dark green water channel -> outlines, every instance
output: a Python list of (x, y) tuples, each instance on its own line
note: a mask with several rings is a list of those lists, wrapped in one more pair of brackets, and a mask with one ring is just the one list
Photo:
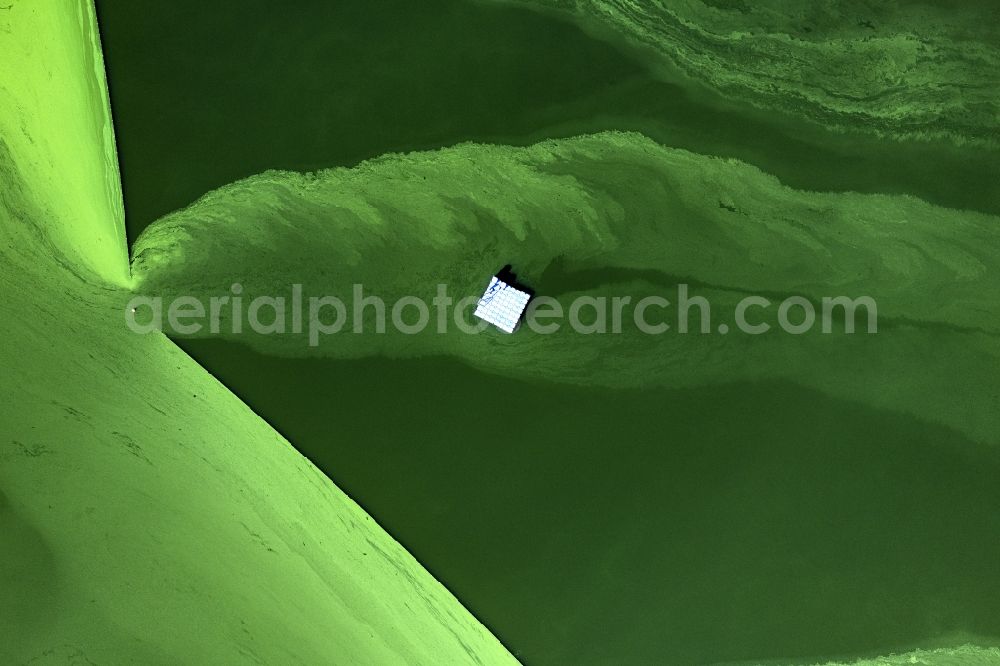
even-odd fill
[[(443, 359), (338, 361), (269, 359), (225, 342), (185, 340), (180, 345), (293, 442), (398, 538), (522, 659), (531, 664), (686, 663), (866, 654), (935, 641), (958, 632), (1000, 636), (1000, 596), (992, 586), (1000, 556), (1000, 461), (953, 432), (908, 418), (836, 401), (787, 384), (737, 385), (689, 391), (613, 391), (527, 383), (488, 376)], [(999, 212), (996, 154), (933, 144), (885, 145), (873, 139), (830, 134), (797, 122), (711, 101), (711, 96), (652, 78), (636, 58), (549, 17), (518, 9), (459, 2), (192, 2), (165, 3), (99, 3), (124, 186), (130, 241), (153, 220), (228, 182), (271, 168), (305, 170), (354, 164), (385, 152), (429, 148), (470, 140), (520, 144), (601, 129), (640, 129), (664, 144), (747, 160), (794, 186), (817, 190), (910, 193), (942, 205)], [(484, 432), (478, 425), (490, 400), (518, 415), (511, 432)]]

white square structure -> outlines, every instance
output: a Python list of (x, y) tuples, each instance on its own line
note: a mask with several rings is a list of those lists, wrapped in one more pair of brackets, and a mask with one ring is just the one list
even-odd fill
[(491, 280), (485, 292), (479, 301), (474, 315), (496, 326), (507, 333), (513, 333), (516, 326), (530, 299), (530, 294), (515, 288), (495, 276)]

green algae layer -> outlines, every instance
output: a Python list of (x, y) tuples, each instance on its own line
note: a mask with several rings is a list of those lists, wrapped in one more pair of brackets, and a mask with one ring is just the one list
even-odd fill
[(864, 659), (852, 662), (829, 662), (822, 666), (847, 666), (848, 663), (852, 666), (902, 666), (906, 665), (939, 666), (987, 666), (1000, 663), (1000, 649), (982, 649), (967, 645), (954, 649), (916, 650), (908, 653), (870, 659)]
[(261, 419), (162, 335), (138, 336), (122, 328), (121, 311), (130, 296), (117, 170), (94, 14), (88, 2), (15, 2), (0, 13), (0, 236), (2, 300), (0, 398), (4, 406), (0, 430), (0, 660), (4, 663), (235, 663), (499, 664), (515, 662), (498, 641), (378, 525)]
[(885, 137), (947, 137), (961, 143), (997, 145), (1000, 114), (1000, 46), (995, 27), (1000, 19), (1000, 6), (987, 0), (937, 2), (851, 0), (817, 3), (793, 2), (789, 0), (682, 0), (678, 2), (617, 0), (514, 0), (515, 4), (561, 13), (597, 36), (636, 46), (645, 53), (648, 62), (666, 76), (688, 76), (731, 98), (749, 101), (758, 107), (783, 111), (841, 129), (872, 132)]
[[(31, 230), (36, 244), (44, 245), (71, 270), (88, 272), (118, 287), (126, 284), (128, 273), (123, 209), (104, 67), (94, 13), (88, 3), (44, 2), (14, 4), (0, 12), (0, 50), (3, 54), (3, 72), (0, 90), (0, 134), (5, 183), (4, 197), (9, 213), (21, 226)], [(30, 187), (36, 216), (12, 208), (11, 199), (25, 193), (13, 189), (14, 168), (24, 187)]]
[[(744, 381), (788, 380), (829, 395), (907, 414), (957, 430), (978, 443), (1000, 444), (1000, 319), (992, 306), (1000, 297), (1000, 219), (986, 214), (944, 209), (907, 196), (813, 193), (793, 190), (755, 168), (737, 162), (665, 148), (635, 133), (607, 133), (517, 148), (467, 144), (440, 151), (388, 156), (351, 168), (308, 174), (270, 172), (225, 187), (148, 227), (134, 246), (133, 268), (140, 292), (172, 299), (192, 295), (205, 304), (240, 283), (245, 303), (260, 295), (290, 299), (294, 283), (308, 296), (334, 295), (351, 304), (354, 284), (392, 304), (403, 296), (419, 296), (429, 303), (442, 283), (456, 299), (480, 294), (486, 277), (509, 260), (539, 293), (559, 299), (565, 310), (580, 297), (663, 295), (675, 302), (681, 283), (712, 306), (711, 332), (648, 334), (626, 324), (620, 334), (580, 334), (567, 325), (547, 336), (525, 328), (513, 337), (493, 331), (471, 336), (452, 327), (443, 335), (435, 321), (419, 334), (373, 333), (375, 310), (367, 309), (359, 323), (369, 333), (355, 334), (353, 321), (336, 333), (309, 340), (307, 328), (257, 335), (244, 323), (235, 334), (231, 310), (223, 307), (217, 334), (206, 323), (198, 334), (235, 339), (265, 353), (291, 357), (454, 356), (478, 368), (518, 378), (617, 388), (650, 386), (680, 388)], [(803, 335), (776, 330), (761, 336), (736, 331), (733, 317), (739, 301), (750, 294), (776, 302), (798, 295), (821, 309), (823, 298), (870, 296), (877, 304), (877, 332), (869, 333), (866, 321), (850, 334), (841, 320), (828, 334), (818, 326)]]

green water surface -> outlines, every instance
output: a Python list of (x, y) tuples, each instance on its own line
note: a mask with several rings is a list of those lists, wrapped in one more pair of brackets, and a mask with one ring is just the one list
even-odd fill
[[(218, 340), (184, 340), (179, 344), (325, 471), (395, 536), (520, 658), (529, 664), (677, 664), (874, 654), (915, 645), (933, 645), (959, 634), (1000, 636), (996, 563), (1000, 561), (1000, 463), (994, 451), (917, 419), (840, 401), (786, 383), (736, 384), (693, 390), (616, 391), (501, 379), (444, 359), (334, 361), (273, 359)], [(452, 0), (280, 4), (260, 0), (207, 4), (188, 1), (143, 5), (99, 2), (131, 240), (155, 219), (226, 183), (271, 168), (306, 170), (350, 164), (388, 152), (432, 148), (469, 140), (519, 144), (603, 129), (637, 129), (666, 145), (742, 159), (803, 190), (911, 193), (939, 205), (998, 213), (997, 154), (933, 143), (887, 144), (720, 102), (697, 86), (654, 78), (638, 54), (600, 41), (548, 15)], [(510, 430), (483, 429), (484, 417), (497, 408), (514, 414)]]

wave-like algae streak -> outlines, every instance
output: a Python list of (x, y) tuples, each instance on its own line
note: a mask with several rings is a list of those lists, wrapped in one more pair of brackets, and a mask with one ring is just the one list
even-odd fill
[(162, 335), (139, 337), (124, 329), (121, 313), (130, 295), (115, 163), (92, 9), (88, 1), (15, 1), (0, 9), (0, 179), (0, 405), (0, 663), (363, 663), (370, 664), (515, 663), (499, 642), (363, 511), (246, 406)]
[(821, 666), (900, 666), (916, 664), (924, 666), (991, 666), (1000, 663), (1000, 649), (994, 648), (985, 649), (969, 645), (965, 645), (955, 648), (942, 648), (930, 650), (920, 650), (883, 657), (864, 659), (851, 662), (829, 662)]
[(465, 142), (520, 145), (613, 129), (639, 131), (665, 145), (748, 162), (800, 189), (913, 195), (942, 206), (1000, 214), (1000, 152), (980, 146), (957, 146), (948, 141), (884, 141), (872, 134), (839, 133), (786, 114), (760, 111), (710, 95), (698, 81), (667, 78), (642, 63), (648, 59), (614, 42), (597, 41), (559, 17), (517, 6), (461, 0), (383, 0), (376, 5), (366, 0), (308, 1), (309, 11), (288, 12), (283, 5), (265, 0), (246, 0), (237, 21), (227, 7), (190, 0), (176, 0), (135, 11), (129, 3), (99, 2), (123, 172), (130, 240), (152, 221), (186, 205), (207, 191), (269, 169), (302, 171), (352, 165), (385, 153), (439, 148)]
[[(289, 297), (291, 285), (301, 282), (304, 294), (351, 297), (353, 282), (389, 301), (411, 294), (431, 300), (438, 283), (447, 283), (454, 298), (478, 294), (488, 274), (510, 260), (542, 294), (556, 295), (565, 306), (577, 295), (674, 295), (677, 283), (689, 283), (691, 295), (707, 296), (714, 311), (713, 333), (648, 335), (626, 327), (621, 334), (581, 335), (564, 326), (557, 334), (438, 334), (434, 325), (420, 335), (340, 333), (309, 347), (304, 333), (279, 335), (233, 334), (224, 308), (220, 332), (272, 355), (333, 357), (453, 355), (483, 369), (519, 377), (618, 387), (652, 386), (685, 387), (734, 381), (791, 380), (835, 396), (900, 411), (955, 428), (978, 442), (1000, 443), (998, 387), (1000, 380), (1000, 317), (992, 306), (1000, 299), (998, 220), (989, 215), (938, 208), (911, 197), (793, 191), (753, 166), (666, 148), (634, 133), (605, 133), (521, 148), (466, 144), (441, 151), (388, 156), (355, 167), (308, 174), (269, 172), (225, 187), (150, 226), (135, 243), (133, 269), (143, 292), (167, 297), (227, 295), (232, 283), (242, 283), (245, 303), (260, 295)], [(761, 294), (774, 301), (798, 294), (819, 305), (823, 297), (870, 296), (878, 303), (878, 333), (825, 333), (752, 335), (714, 332), (720, 320), (731, 327), (736, 303), (747, 294)]]
[(927, 3), (906, 1), (839, 0), (835, 2), (805, 3), (782, 0), (685, 0), (681, 2), (614, 0), (513, 0), (518, 4), (563, 13), (598, 35), (625, 41), (648, 51), (652, 62), (703, 82), (730, 98), (748, 101), (761, 108), (775, 109), (803, 116), (832, 127), (872, 132), (887, 137), (927, 138), (944, 136), (956, 141), (996, 146), (1000, 138), (997, 128), (1000, 117), (1000, 46), (995, 35), (1000, 9), (991, 1)]

